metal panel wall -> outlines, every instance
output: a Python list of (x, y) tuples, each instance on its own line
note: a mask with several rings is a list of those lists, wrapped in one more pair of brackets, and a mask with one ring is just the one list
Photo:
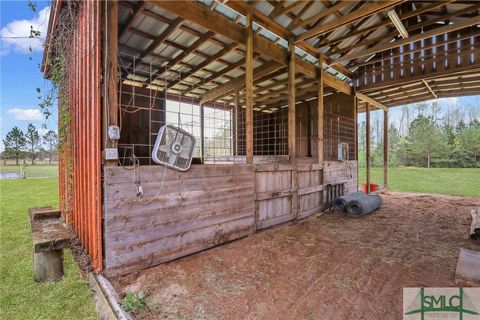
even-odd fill
[[(69, 125), (67, 131), (65, 140), (61, 147), (59, 154), (59, 173), (60, 205), (65, 219), (79, 237), (83, 246), (92, 259), (92, 265), (97, 271), (102, 271), (102, 240), (101, 217), (102, 204), (101, 193), (101, 122), (100, 118), (101, 94), (101, 83), (100, 56), (101, 36), (100, 32), (101, 22), (101, 1), (81, 1), (78, 14), (78, 18), (73, 28), (73, 35), (71, 47), (68, 53), (68, 71), (69, 76), (66, 101), (69, 105), (59, 102), (59, 110), (68, 110)], [(60, 120), (66, 116), (58, 114)]]

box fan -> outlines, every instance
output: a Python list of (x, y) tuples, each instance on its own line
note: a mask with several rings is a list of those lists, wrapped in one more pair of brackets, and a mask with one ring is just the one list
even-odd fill
[(180, 171), (187, 171), (190, 167), (196, 142), (194, 136), (183, 129), (167, 124), (160, 128), (152, 153), (152, 158), (155, 163), (167, 166)]

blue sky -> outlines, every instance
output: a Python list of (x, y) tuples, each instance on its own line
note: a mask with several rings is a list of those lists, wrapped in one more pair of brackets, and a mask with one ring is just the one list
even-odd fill
[[(12, 38), (15, 37), (28, 37), (30, 33), (30, 24), (42, 31), (42, 37), (45, 36), (48, 23), (48, 8), (49, 2), (43, 1), (36, 1), (37, 9), (34, 13), (27, 5), (27, 1), (1, 1), (0, 2), (0, 60), (0, 139), (4, 138), (6, 134), (12, 127), (17, 126), (24, 131), (30, 122), (39, 128), (44, 124), (49, 128), (56, 130), (56, 115), (47, 121), (42, 115), (38, 106), (39, 102), (35, 88), (39, 87), (43, 90), (48, 84), (39, 70), (38, 66), (42, 58), (42, 52), (41, 41), (37, 39)], [(3, 143), (0, 143), (0, 150), (3, 150)], [(28, 51), (30, 46), (33, 52)]]
[[(0, 105), (1, 109), (0, 116), (0, 139), (4, 138), (6, 134), (12, 127), (17, 126), (24, 131), (30, 122), (39, 128), (44, 124), (50, 129), (56, 130), (57, 125), (56, 111), (48, 121), (43, 117), (38, 106), (39, 102), (35, 88), (39, 87), (43, 91), (48, 85), (48, 81), (43, 78), (38, 66), (42, 58), (42, 52), (41, 41), (36, 39), (12, 39), (12, 37), (28, 37), (31, 25), (42, 31), (42, 36), (45, 36), (48, 23), (48, 6), (50, 2), (44, 1), (35, 1), (37, 8), (35, 13), (28, 7), (26, 1), (6, 1), (0, 0), (0, 7), (0, 58)], [(480, 96), (438, 100), (440, 104), (445, 109), (455, 105), (463, 107), (474, 107), (480, 115)], [(394, 121), (400, 116), (400, 108), (394, 108), (390, 113), (390, 119)], [(373, 112), (372, 117), (382, 116), (377, 112)], [(3, 150), (3, 143), (0, 143), (0, 151)], [(30, 46), (34, 52), (28, 51)], [(362, 121), (362, 115), (358, 118)]]

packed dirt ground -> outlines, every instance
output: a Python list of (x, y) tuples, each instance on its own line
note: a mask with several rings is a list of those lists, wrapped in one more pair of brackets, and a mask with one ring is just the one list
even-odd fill
[(454, 275), (460, 248), (467, 248), (480, 251), (480, 243), (468, 239), (468, 230), (471, 222), (470, 209), (480, 205), (480, 198), (392, 193), (384, 196), (384, 204), (379, 210), (363, 218), (352, 218), (336, 212), (330, 212), (298, 222), (288, 223), (215, 248), (129, 275), (111, 280), (119, 293), (144, 291), (149, 309), (134, 315), (139, 319), (380, 319), (400, 319), (402, 312), (402, 287), (425, 287), (472, 286), (479, 285), (469, 282), (455, 282)]

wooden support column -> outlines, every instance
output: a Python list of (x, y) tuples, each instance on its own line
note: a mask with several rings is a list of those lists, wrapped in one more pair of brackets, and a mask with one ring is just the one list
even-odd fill
[(246, 164), (253, 164), (253, 94), (253, 46), (254, 34), (252, 26), (253, 20), (253, 11), (249, 9), (246, 19), (247, 40), (246, 47), (245, 81), (245, 94), (246, 116)]
[(234, 104), (234, 116), (233, 114), (234, 122), (234, 129), (233, 134), (234, 136), (233, 140), (234, 144), (234, 156), (238, 156), (239, 155), (238, 136), (238, 127), (239, 121), (238, 123), (239, 115), (239, 107), (240, 109), (239, 100), (239, 91), (237, 90), (235, 91)]
[(354, 93), (353, 97), (354, 111), (354, 131), (355, 151), (355, 160), (357, 160), (357, 168), (356, 172), (357, 186), (357, 192), (358, 190), (359, 169), (358, 162), (358, 99)]
[(383, 188), (387, 190), (388, 182), (388, 111), (384, 111), (384, 121), (383, 126), (384, 124), (383, 131), (384, 129), (383, 136), (384, 143), (383, 148), (383, 154), (384, 176), (383, 180), (384, 185)]
[(204, 132), (205, 134), (204, 125), (205, 122), (204, 117), (204, 104), (200, 104), (200, 136), (201, 156), (201, 161), (203, 165), (205, 162), (205, 143)]
[(370, 193), (370, 105), (367, 101), (366, 106), (366, 177), (367, 193)]
[(296, 114), (295, 105), (296, 101), (295, 92), (295, 44), (294, 39), (289, 39), (289, 54), (288, 77), (288, 139), (288, 143), (289, 159), (291, 164), (295, 164), (296, 160), (296, 121)]
[(324, 103), (323, 99), (324, 91), (324, 73), (323, 69), (320, 64), (319, 71), (318, 91), (317, 102), (317, 114), (318, 146), (317, 148), (318, 152), (318, 161), (321, 165), (324, 161)]
[[(109, 6), (108, 29), (106, 35), (108, 38), (107, 44), (108, 46), (107, 50), (108, 74), (108, 103), (105, 110), (108, 112), (108, 116), (104, 115), (108, 122), (105, 124), (104, 133), (107, 144), (105, 147), (116, 147), (116, 141), (113, 141), (108, 138), (108, 126), (114, 125), (118, 125), (118, 96), (117, 73), (117, 69), (118, 63), (117, 59), (118, 47), (118, 1), (110, 1)], [(105, 161), (105, 166), (114, 166), (118, 164), (117, 160)]]

